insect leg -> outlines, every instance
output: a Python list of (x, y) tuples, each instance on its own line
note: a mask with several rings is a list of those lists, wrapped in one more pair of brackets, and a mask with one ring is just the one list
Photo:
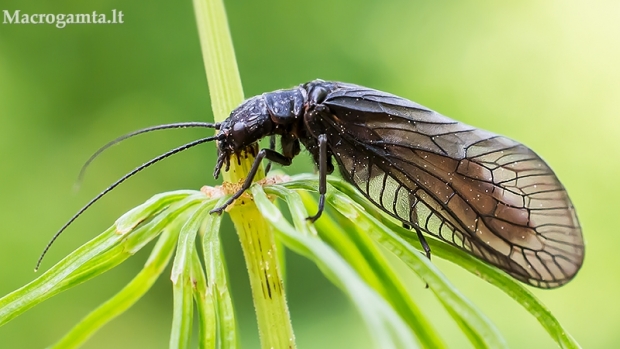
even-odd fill
[(321, 215), (324, 209), (325, 204), (326, 184), (327, 169), (329, 160), (327, 156), (327, 137), (324, 133), (318, 136), (319, 154), (319, 159), (318, 163), (319, 167), (319, 197), (318, 212), (313, 216), (308, 217), (306, 218), (312, 222), (315, 222)]
[(426, 255), (429, 260), (431, 259), (431, 250), (421, 230), (415, 225), (414, 224), (414, 228), (417, 234), (417, 236), (424, 250)]
[[(415, 231), (416, 229), (417, 236), (425, 252), (428, 259), (430, 260), (431, 258), (431, 251), (425, 238), (420, 230), (416, 225), (415, 227)], [(402, 223), (403, 228), (408, 229), (408, 230), (412, 228), (412, 226), (408, 224), (404, 223)], [(429, 286), (427, 282), (425, 288), (429, 289)]]
[[(412, 226), (416, 230), (417, 236), (424, 250), (426, 255), (429, 260), (431, 259), (431, 250), (424, 236), (421, 231), (417, 226)], [(407, 229), (411, 229), (412, 227), (410, 224), (402, 223), (403, 228)]]
[[(269, 149), (275, 151), (276, 143), (276, 136), (274, 135), (270, 136)], [(265, 169), (265, 174), (267, 174), (270, 170), (272, 165), (271, 161), (269, 161), (266, 166)]]
[(292, 159), (288, 158), (281, 154), (273, 150), (269, 149), (261, 149), (258, 153), (247, 176), (245, 181), (240, 189), (235, 193), (222, 205), (210, 211), (210, 213), (216, 213), (221, 214), (225, 208), (231, 204), (243, 194), (252, 184), (254, 178), (258, 170), (262, 160), (265, 158), (273, 162), (286, 166), (291, 165)]

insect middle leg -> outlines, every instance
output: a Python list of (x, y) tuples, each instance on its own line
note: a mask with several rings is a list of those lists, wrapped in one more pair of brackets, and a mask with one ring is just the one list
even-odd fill
[(308, 221), (315, 222), (319, 218), (324, 210), (325, 203), (326, 187), (326, 178), (328, 171), (328, 164), (330, 160), (327, 155), (327, 137), (324, 133), (318, 136), (318, 143), (319, 151), (318, 155), (319, 175), (319, 197), (318, 212), (313, 216), (307, 217)]
[(285, 166), (291, 165), (292, 159), (285, 156), (273, 150), (269, 149), (261, 149), (256, 156), (251, 168), (245, 181), (240, 189), (236, 192), (223, 204), (219, 207), (213, 209), (209, 213), (216, 213), (221, 214), (225, 208), (231, 204), (243, 194), (252, 184), (254, 178), (260, 166), (262, 160), (266, 158), (271, 161)]

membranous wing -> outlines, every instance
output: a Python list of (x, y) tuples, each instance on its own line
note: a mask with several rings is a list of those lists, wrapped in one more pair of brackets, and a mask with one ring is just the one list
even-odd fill
[(581, 266), (584, 255), (584, 245), (580, 226), (573, 206), (564, 188), (548, 165), (534, 152), (518, 142), (455, 121), (410, 101), (382, 92), (343, 83), (340, 88), (330, 93), (323, 103), (330, 111), (320, 116), (320, 122), (328, 135), (329, 148), (339, 164), (342, 175), (352, 183), (370, 200), (389, 214), (499, 267), (514, 277), (537, 287), (550, 288), (559, 286), (572, 279)]

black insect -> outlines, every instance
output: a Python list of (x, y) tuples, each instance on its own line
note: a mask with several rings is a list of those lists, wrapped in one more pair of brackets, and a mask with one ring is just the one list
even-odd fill
[[(222, 123), (185, 123), (155, 126), (126, 135), (104, 146), (87, 163), (103, 150), (123, 139), (142, 133), (160, 129), (183, 127), (205, 127), (220, 130), (216, 136), (200, 139), (172, 150), (142, 165), (123, 177), (95, 198), (74, 216), (57, 234), (54, 239), (76, 218), (93, 203), (133, 174), (169, 156), (199, 144), (218, 140), (218, 155), (214, 175), (217, 179), (223, 166), (227, 171), (232, 157), (248, 149), (258, 140), (270, 135), (270, 148), (259, 150), (244, 185), (223, 205), (211, 211), (220, 213), (249, 187), (263, 159), (287, 166), (300, 151), (300, 143), (308, 150), (319, 169), (319, 209), (311, 220), (319, 218), (324, 209), (326, 186), (326, 175), (334, 171), (334, 158), (343, 177), (359, 189), (367, 199), (406, 226), (415, 229), (428, 255), (430, 251), (421, 232), (430, 234), (502, 269), (517, 279), (537, 287), (550, 288), (560, 286), (573, 278), (582, 264), (584, 256), (584, 242), (575, 210), (563, 186), (548, 165), (529, 148), (513, 140), (457, 122), (411, 101), (383, 92), (351, 84), (316, 80), (291, 89), (275, 91), (248, 99)], [(276, 135), (280, 135), (281, 153), (275, 151)]]

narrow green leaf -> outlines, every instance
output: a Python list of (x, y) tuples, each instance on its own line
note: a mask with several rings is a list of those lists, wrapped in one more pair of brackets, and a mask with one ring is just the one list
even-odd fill
[(101, 305), (82, 320), (56, 344), (51, 348), (77, 348), (82, 344), (98, 330), (104, 325), (125, 311), (144, 295), (158, 278), (169, 261), (174, 250), (178, 233), (178, 229), (166, 229), (161, 235), (144, 267), (135, 278), (118, 293), (113, 297)]
[[(148, 236), (152, 224), (164, 223), (171, 217), (177, 213), (168, 213), (172, 216), (160, 216), (148, 224), (138, 228), (134, 233), (118, 234), (115, 226), (111, 227), (101, 234), (78, 248), (32, 282), (0, 299), (0, 326), (39, 303), (69, 288), (73, 287), (102, 273), (117, 265), (130, 255), (120, 256), (129, 249), (125, 246), (114, 249), (125, 241), (141, 245), (155, 237), (160, 232), (158, 231)], [(197, 198), (185, 198), (175, 204), (179, 211), (188, 205), (193, 205)], [(137, 243), (133, 240), (142, 241)]]
[(340, 221), (348, 221), (355, 217), (355, 224), (361, 231), (365, 231), (381, 244), (396, 255), (419, 275), (420, 275), (470, 340), (478, 348), (506, 348), (507, 344), (497, 329), (480, 310), (461, 294), (428, 259), (395, 234), (347, 197), (338, 191), (333, 189), (328, 200), (334, 207), (336, 211), (344, 217)]
[[(444, 277), (438, 269), (424, 256), (395, 234), (380, 223), (358, 204), (331, 186), (328, 191), (327, 202), (334, 206), (336, 215), (340, 217), (339, 221), (345, 225), (354, 220), (356, 228), (368, 234), (389, 250), (393, 252), (416, 272), (429, 286), (472, 343), (477, 347), (486, 348), (501, 348), (506, 347), (505, 341), (494, 325)], [(298, 182), (307, 185), (308, 180)], [(285, 185), (296, 185), (290, 182)]]
[(178, 282), (173, 285), (173, 318), (169, 348), (174, 349), (181, 349), (188, 348), (190, 343), (192, 323), (193, 314), (192, 291), (191, 279), (187, 278), (181, 278)]
[(199, 322), (198, 326), (199, 330), (198, 339), (199, 340), (198, 347), (201, 349), (213, 349), (217, 348), (217, 323), (215, 307), (215, 301), (212, 294), (208, 294), (207, 287), (206, 277), (196, 249), (194, 249), (192, 255), (191, 277), (194, 284), (194, 301), (196, 302), (198, 318)]
[[(221, 221), (221, 216), (217, 215), (211, 215), (206, 218), (204, 223), (203, 248), (204, 259), (208, 277), (207, 294), (209, 298), (213, 299), (216, 313), (217, 337), (220, 348), (229, 349), (233, 349), (238, 347), (237, 325), (231, 296), (228, 286), (228, 275), (219, 236)], [(216, 205), (222, 204), (225, 200), (221, 200)]]
[[(394, 271), (392, 266), (370, 238), (355, 222), (344, 220), (339, 221), (346, 224), (337, 224), (328, 213), (324, 212), (320, 219), (313, 224), (319, 232), (320, 237), (339, 253), (357, 272), (367, 283), (377, 291), (408, 324), (415, 333), (422, 347), (433, 348), (445, 348), (445, 344), (415, 303)], [(306, 192), (296, 193), (277, 185), (271, 185), (264, 188), (268, 194), (274, 194), (286, 200), (291, 210), (298, 209), (294, 217), (303, 217), (299, 207), (305, 212), (304, 203), (310, 212), (314, 212), (318, 209), (314, 199)], [(302, 223), (309, 224), (304, 218)]]
[(57, 285), (80, 266), (97, 255), (119, 242), (123, 237), (115, 233), (115, 228), (111, 227), (103, 233), (94, 239), (86, 243), (39, 277), (30, 283), (0, 299), (0, 326), (49, 297), (48, 293)]
[(196, 236), (205, 216), (213, 206), (214, 201), (208, 201), (199, 205), (187, 220), (181, 229), (178, 240), (177, 250), (172, 268), (171, 279), (173, 283), (173, 317), (170, 341), (170, 348), (179, 349), (183, 349), (188, 348), (191, 338), (193, 306), (193, 299), (194, 285), (191, 277), (191, 273)]
[[(101, 274), (119, 264), (134, 254), (151, 241), (165, 228), (178, 223), (177, 217), (182, 214), (189, 208), (196, 204), (205, 200), (204, 195), (194, 195), (183, 198), (180, 202), (171, 203), (166, 211), (160, 211), (156, 217), (152, 217), (148, 223), (141, 225), (127, 236), (127, 238), (117, 245), (96, 256), (73, 273), (60, 284), (59, 289), (65, 285), (72, 287), (91, 278)], [(83, 280), (78, 282), (78, 278)]]
[[(369, 329), (369, 333), (379, 348), (396, 348), (401, 347), (410, 348), (417, 347), (413, 334), (408, 327), (390, 306), (370, 287), (363, 281), (351, 266), (328, 245), (318, 238), (316, 234), (311, 231), (315, 228), (307, 223), (300, 224), (295, 228), (288, 223), (277, 208), (268, 198), (260, 185), (253, 185), (251, 190), (257, 206), (265, 218), (273, 225), (279, 237), (288, 248), (312, 260), (334, 284), (342, 289), (350, 298), (359, 311)], [(308, 216), (303, 206), (296, 206), (291, 208), (291, 213), (295, 216), (294, 220), (299, 223)]]
[(117, 231), (122, 234), (133, 230), (137, 225), (163, 210), (171, 204), (187, 197), (194, 194), (201, 193), (193, 190), (178, 190), (180, 191), (175, 191), (157, 194), (152, 197), (142, 204), (130, 210), (117, 219), (115, 224)]
[[(518, 302), (533, 315), (557, 343), (561, 348), (580, 348), (579, 344), (573, 339), (552, 314), (525, 286), (498, 269), (455, 247), (432, 238), (426, 238), (433, 252), (433, 255), (453, 262), (477, 276), (496, 286)], [(415, 234), (397, 224), (390, 218), (378, 213), (378, 209), (361, 195), (352, 185), (339, 178), (329, 176), (328, 182), (347, 196), (353, 198), (356, 203), (364, 208), (366, 212), (373, 213), (389, 230), (394, 232), (405, 241), (407, 245), (412, 246), (419, 250), (422, 248)], [(316, 190), (316, 176), (310, 175), (300, 175), (292, 178), (291, 186)], [(311, 182), (315, 183), (314, 186), (306, 184)]]
[[(563, 348), (581, 348), (578, 344), (559, 323), (548, 309), (522, 284), (500, 270), (455, 247), (434, 239), (429, 242), (434, 254), (444, 259), (451, 261), (499, 288), (518, 302), (536, 318), (558, 344)], [(347, 195), (349, 195), (368, 210), (372, 209), (372, 205), (359, 195), (351, 194), (356, 192), (352, 186), (340, 179), (330, 177), (330, 183)], [(414, 244), (417, 248), (421, 248), (418, 240), (411, 232), (395, 224), (388, 218), (381, 214), (380, 219), (390, 230), (395, 232), (410, 244)]]

